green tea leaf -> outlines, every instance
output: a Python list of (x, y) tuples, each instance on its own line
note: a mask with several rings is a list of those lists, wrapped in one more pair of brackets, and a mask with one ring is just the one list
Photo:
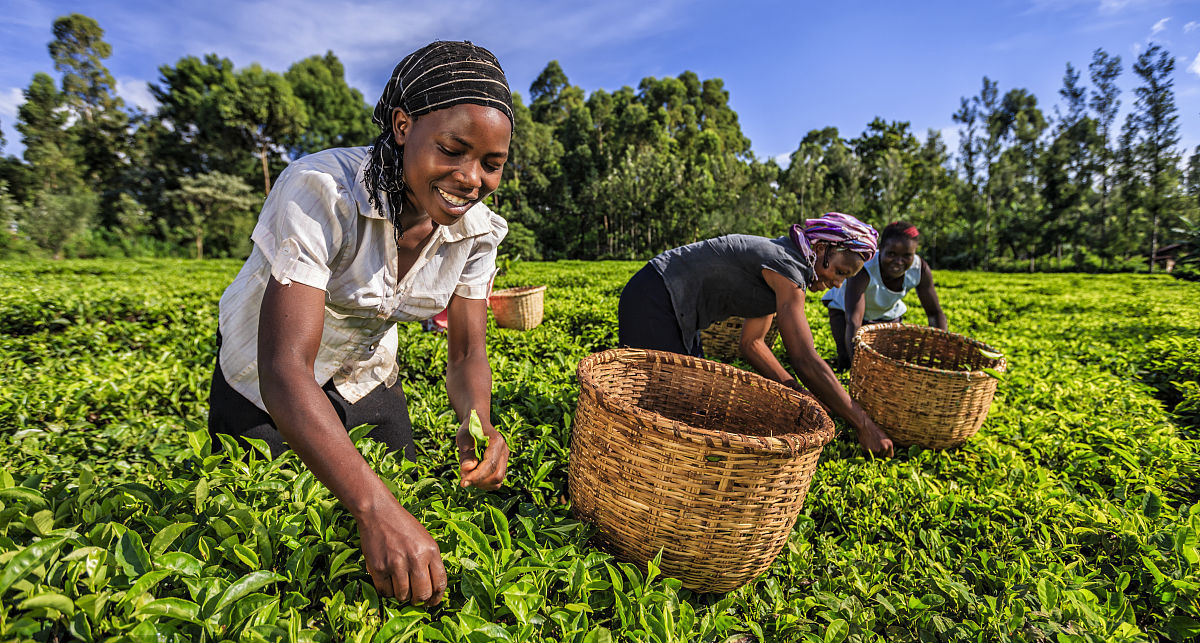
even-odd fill
[(181, 598), (169, 597), (151, 601), (137, 608), (134, 612), (134, 616), (165, 616), (195, 622), (200, 608), (196, 603)]
[(824, 643), (839, 643), (845, 640), (849, 632), (849, 624), (844, 619), (837, 619), (832, 622), (826, 630), (823, 639)]
[(75, 605), (71, 599), (59, 593), (53, 592), (45, 592), (29, 598), (23, 601), (18, 605), (18, 609), (30, 610), (39, 608), (52, 609), (67, 615), (73, 614), (75, 610)]
[(258, 570), (249, 573), (233, 583), (227, 588), (213, 609), (213, 613), (218, 612), (239, 599), (271, 583), (286, 580), (283, 576), (270, 571)]
[(150, 554), (157, 556), (163, 554), (172, 543), (183, 533), (196, 524), (191, 522), (182, 522), (178, 523), (172, 523), (157, 533), (150, 543), (149, 550)]
[(22, 578), (31, 570), (41, 564), (59, 551), (65, 542), (65, 537), (55, 537), (39, 541), (18, 552), (14, 557), (10, 559), (0, 573), (0, 598), (13, 583)]
[(116, 556), (116, 560), (123, 570), (132, 580), (152, 570), (152, 566), (148, 553), (139, 534), (131, 529), (125, 529), (119, 541)]
[(476, 410), (472, 408), (468, 421), (469, 434), (473, 437), (476, 459), (482, 459), (482, 453), (486, 450), (488, 443), (488, 438), (482, 429), (482, 424)]
[(1059, 600), (1059, 591), (1056, 585), (1051, 579), (1045, 578), (1040, 578), (1036, 584), (1037, 594), (1044, 610), (1048, 611), (1056, 608)]

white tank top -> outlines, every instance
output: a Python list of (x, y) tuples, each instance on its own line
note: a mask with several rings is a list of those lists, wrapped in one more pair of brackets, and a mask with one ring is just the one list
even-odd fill
[[(903, 301), (904, 296), (920, 283), (922, 262), (919, 256), (914, 256), (913, 264), (903, 275), (901, 291), (892, 291), (885, 286), (879, 271), (878, 253), (873, 257), (863, 265), (863, 270), (869, 274), (869, 282), (864, 293), (865, 308), (863, 321), (895, 320), (907, 312), (907, 307)], [(831, 308), (844, 311), (845, 283), (841, 287), (829, 290), (821, 299)]]

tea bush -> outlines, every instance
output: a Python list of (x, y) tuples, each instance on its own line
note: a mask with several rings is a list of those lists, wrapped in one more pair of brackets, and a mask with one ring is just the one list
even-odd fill
[[(724, 641), (747, 636), (760, 641), (1185, 641), (1200, 636), (1200, 461), (1195, 436), (1200, 285), (1156, 275), (1009, 275), (938, 272), (938, 288), (952, 328), (1004, 350), (1011, 363), (981, 434), (959, 449), (941, 452), (910, 447), (888, 461), (865, 457), (847, 431), (825, 449), (793, 535), (768, 574), (724, 596), (695, 594), (657, 572), (622, 563), (588, 545), (589, 528), (571, 519), (566, 481), (570, 427), (578, 390), (573, 371), (581, 357), (616, 344), (615, 308), (623, 282), (641, 265), (629, 262), (514, 263), (497, 286), (548, 284), (545, 323), (527, 333), (489, 327), (489, 355), (494, 371), (494, 416), (514, 451), (505, 488), (491, 493), (459, 489), (451, 437), (455, 424), (443, 386), (445, 338), (403, 323), (399, 362), (419, 445), (416, 463), (398, 461), (355, 431), (365, 457), (440, 543), (451, 583), (444, 604), (429, 610), (379, 598), (362, 563), (354, 521), (291, 453), (271, 462), (260, 450), (234, 457), (213, 454), (205, 426), (205, 403), (215, 350), (216, 302), (239, 264), (161, 260), (0, 264), (0, 637), (4, 641), (672, 641)], [(833, 343), (816, 297), (808, 308), (819, 351), (832, 357)]]

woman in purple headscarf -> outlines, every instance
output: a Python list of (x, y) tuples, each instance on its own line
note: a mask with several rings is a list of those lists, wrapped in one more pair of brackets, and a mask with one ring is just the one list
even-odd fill
[[(892, 441), (846, 393), (825, 361), (816, 352), (804, 307), (806, 291), (836, 287), (855, 274), (876, 253), (878, 234), (872, 227), (851, 216), (839, 213), (831, 213), (792, 226), (789, 235), (773, 239), (748, 235), (729, 235), (674, 248), (655, 257), (632, 278), (622, 292), (618, 313), (620, 345), (703, 356), (699, 330), (731, 316), (744, 317), (741, 353), (760, 374), (800, 390), (810, 389), (825, 406), (854, 426), (861, 446), (875, 455), (893, 455)], [(795, 378), (783, 367), (763, 340), (775, 314)]]

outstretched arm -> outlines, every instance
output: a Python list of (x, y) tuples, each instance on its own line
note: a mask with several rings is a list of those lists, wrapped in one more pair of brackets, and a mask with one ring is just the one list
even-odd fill
[(742, 355), (758, 373), (768, 378), (798, 390), (805, 390), (778, 360), (765, 340), (775, 316), (771, 314), (763, 317), (753, 318), (747, 318), (743, 323), (739, 347)]
[[(487, 301), (483, 299), (467, 299), (454, 295), (447, 308), (448, 322), (448, 357), (446, 381), (448, 396), (460, 422), (456, 436), (463, 486), (473, 486), (490, 490), (499, 489), (505, 477), (509, 450), (505, 440), (492, 425), (490, 400), (492, 383), (492, 376), (486, 352), (486, 327)], [(476, 410), (488, 443), (482, 462), (476, 459), (473, 440), (468, 431), (468, 420), (472, 410)]]
[(261, 393), (268, 411), (285, 440), (322, 483), (348, 508), (358, 523), (363, 554), (376, 590), (383, 596), (393, 596), (402, 601), (439, 603), (448, 584), (438, 545), (419, 521), (403, 508), (356, 449), (331, 403), (315, 380), (314, 367), (324, 323), (325, 291), (298, 283), (284, 285), (272, 278), (266, 289), (261, 306), (258, 348)]
[(891, 456), (893, 452), (892, 442), (857, 403), (853, 401), (842, 387), (829, 367), (816, 351), (804, 309), (805, 291), (796, 284), (774, 271), (764, 269), (762, 274), (776, 295), (779, 326), (787, 349), (790, 362), (802, 383), (814, 393), (818, 400), (834, 413), (842, 417), (855, 427), (859, 442), (867, 450), (877, 455)]
[(844, 292), (844, 308), (846, 320), (844, 338), (847, 356), (853, 361), (855, 347), (854, 338), (857, 332), (862, 325), (865, 313), (865, 292), (870, 280), (870, 276), (866, 270), (861, 270), (856, 274), (848, 279), (843, 286)]
[(948, 330), (948, 322), (945, 314), (940, 307), (940, 302), (933, 283), (932, 272), (927, 262), (922, 260), (921, 277), (916, 289), (919, 299), (926, 314), (929, 325), (944, 330)]

